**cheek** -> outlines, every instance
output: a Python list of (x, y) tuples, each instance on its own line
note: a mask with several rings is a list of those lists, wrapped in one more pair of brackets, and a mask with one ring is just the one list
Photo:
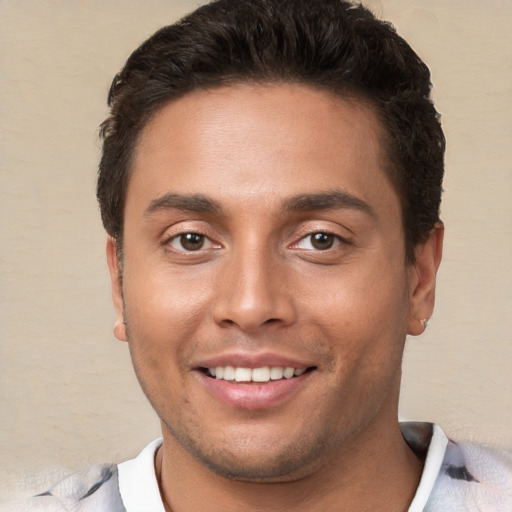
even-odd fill
[[(204, 283), (209, 282), (200, 273), (181, 275), (168, 269), (149, 266), (145, 269), (140, 267), (130, 274), (130, 268), (126, 269), (123, 291), (130, 323), (140, 320), (141, 327), (154, 328), (160, 327), (178, 329), (188, 329), (203, 314), (210, 297), (211, 291)], [(155, 322), (149, 322), (152, 318)]]
[(182, 370), (186, 368), (187, 353), (194, 344), (196, 337), (197, 321), (196, 316), (200, 314), (201, 308), (195, 307), (194, 296), (184, 287), (176, 287), (163, 278), (154, 279), (148, 271), (142, 279), (126, 279), (124, 289), (125, 312), (127, 324), (129, 348), (135, 372), (144, 391), (155, 408), (160, 411), (164, 402), (172, 396), (173, 404), (180, 398), (172, 391), (181, 387), (180, 381), (183, 376)]
[(395, 366), (400, 359), (407, 330), (408, 316), (408, 289), (405, 274), (392, 273), (392, 269), (381, 271), (344, 272), (342, 268), (336, 275), (321, 281), (317, 280), (308, 292), (304, 290), (301, 310), (305, 328), (317, 329), (317, 338), (329, 343), (329, 349), (335, 356), (336, 364), (345, 368), (339, 374), (345, 376), (347, 372), (356, 373), (380, 374)]
[(301, 308), (313, 312), (325, 326), (340, 327), (351, 330), (355, 329), (363, 331), (375, 329), (384, 331), (403, 324), (408, 312), (408, 295), (407, 276), (404, 270), (388, 265), (368, 265), (363, 263), (349, 268), (341, 267), (322, 274), (318, 273), (314, 278), (304, 279), (299, 275), (296, 280), (296, 287), (299, 292), (294, 294), (301, 302)]

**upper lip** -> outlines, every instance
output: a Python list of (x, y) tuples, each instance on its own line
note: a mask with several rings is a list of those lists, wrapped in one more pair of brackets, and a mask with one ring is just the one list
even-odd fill
[(314, 365), (311, 361), (279, 354), (268, 352), (262, 352), (258, 353), (250, 352), (238, 352), (225, 353), (214, 356), (198, 361), (198, 363), (193, 365), (196, 368), (202, 368), (223, 367), (230, 366), (248, 368), (252, 369), (264, 367), (291, 367), (296, 369), (303, 368), (305, 369), (316, 365)]

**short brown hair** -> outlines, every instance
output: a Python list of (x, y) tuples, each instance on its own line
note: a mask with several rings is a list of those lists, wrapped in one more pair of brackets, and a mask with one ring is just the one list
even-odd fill
[(155, 112), (168, 102), (191, 91), (242, 82), (295, 82), (329, 90), (337, 94), (360, 97), (372, 105), (384, 128), (386, 153), (388, 158), (386, 169), (401, 200), (407, 260), (414, 261), (414, 246), (425, 240), (439, 217), (444, 161), (445, 140), (438, 115), (431, 100), (430, 72), (423, 62), (391, 25), (378, 19), (365, 7), (341, 0), (217, 0), (201, 7), (175, 24), (162, 28), (135, 50), (111, 85), (108, 100), (110, 115), (101, 126), (103, 149), (99, 170), (97, 192), (103, 223), (108, 233), (122, 245), (124, 205), (134, 149), (141, 131)]

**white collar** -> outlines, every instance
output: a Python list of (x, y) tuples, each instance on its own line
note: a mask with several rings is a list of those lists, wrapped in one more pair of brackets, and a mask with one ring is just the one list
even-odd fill
[(157, 449), (162, 443), (162, 439), (160, 438), (147, 445), (141, 453), (135, 458), (122, 463), (118, 465), (119, 488), (122, 499), (127, 512), (165, 512), (160, 493), (155, 472), (154, 460)]
[[(432, 435), (429, 443), (424, 466), (420, 481), (414, 497), (407, 512), (422, 512), (425, 508), (441, 468), (445, 455), (448, 439), (440, 427), (434, 424), (432, 430)], [(407, 423), (402, 423), (401, 426), (404, 436), (407, 441)]]
[[(119, 488), (122, 499), (127, 512), (165, 512), (156, 478), (154, 462), (156, 452), (162, 443), (162, 439), (160, 438), (147, 445), (141, 453), (134, 459), (118, 464), (119, 482)], [(424, 466), (419, 485), (409, 508), (407, 512), (422, 512), (426, 505), (440, 470), (445, 454), (448, 439), (439, 426), (432, 425), (432, 435), (421, 439), (421, 443), (427, 452)], [(401, 423), (401, 427), (404, 437), (412, 445), (411, 439), (418, 441), (420, 431), (430, 424), (412, 423)]]

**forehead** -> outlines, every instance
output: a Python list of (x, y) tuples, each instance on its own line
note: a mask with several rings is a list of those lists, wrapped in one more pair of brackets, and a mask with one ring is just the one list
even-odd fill
[[(357, 196), (382, 196), (383, 187), (391, 188), (385, 173), (380, 124), (371, 108), (361, 101), (342, 98), (328, 92), (296, 84), (251, 85), (246, 84), (190, 93), (162, 107), (143, 129), (135, 151), (132, 176), (128, 187), (127, 204), (136, 197), (139, 202), (143, 196), (150, 202), (156, 194), (169, 192), (209, 194), (226, 202), (237, 201), (243, 205), (262, 194), (266, 194), (266, 202), (282, 200), (286, 195), (304, 194), (340, 188)], [(392, 202), (396, 199), (393, 190), (389, 190)]]

